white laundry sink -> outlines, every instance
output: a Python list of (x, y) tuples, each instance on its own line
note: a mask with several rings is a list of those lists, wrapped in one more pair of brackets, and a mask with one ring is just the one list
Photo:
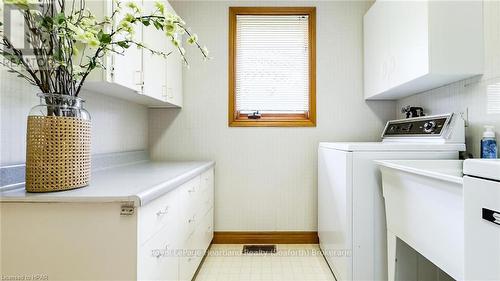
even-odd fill
[[(399, 238), (456, 280), (463, 280), (464, 254), (464, 217), (463, 194), (463, 161), (455, 160), (390, 160), (386, 161), (377, 161), (381, 168), (383, 183), (383, 195), (385, 200), (388, 237), (388, 258), (389, 280), (394, 280), (396, 268), (396, 238)], [(402, 265), (398, 259), (398, 268)]]

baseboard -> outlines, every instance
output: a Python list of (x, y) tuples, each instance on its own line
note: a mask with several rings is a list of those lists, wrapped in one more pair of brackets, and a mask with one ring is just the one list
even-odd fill
[(289, 231), (252, 232), (226, 231), (214, 232), (213, 244), (318, 244), (319, 240), (317, 232)]

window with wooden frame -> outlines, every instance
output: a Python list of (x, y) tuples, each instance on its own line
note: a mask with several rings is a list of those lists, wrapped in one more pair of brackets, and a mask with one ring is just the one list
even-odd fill
[(230, 7), (229, 16), (229, 126), (238, 127), (297, 127), (316, 126), (316, 96), (315, 33), (316, 11), (315, 7)]

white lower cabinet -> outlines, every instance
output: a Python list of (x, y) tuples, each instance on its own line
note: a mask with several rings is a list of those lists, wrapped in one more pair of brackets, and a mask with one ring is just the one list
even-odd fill
[(139, 241), (145, 241), (145, 245), (139, 246), (138, 279), (143, 280), (178, 280), (187, 281), (192, 279), (203, 258), (213, 238), (213, 170), (210, 169), (174, 190), (150, 203), (143, 208), (139, 208)]
[(47, 276), (48, 280), (154, 280), (183, 281), (192, 280), (213, 238), (213, 213), (214, 175), (212, 168), (143, 206), (130, 208), (132, 202), (70, 202), (66, 203), (36, 202), (0, 202), (1, 229), (0, 242), (0, 275), (14, 277), (29, 274), (37, 274)]
[[(213, 237), (213, 170), (209, 170), (201, 175), (200, 177), (188, 186), (184, 195), (181, 191), (181, 195), (189, 199), (183, 201), (196, 202), (194, 208), (188, 205), (183, 206), (185, 214), (186, 222), (184, 222), (187, 226), (185, 230), (187, 234), (181, 245), (181, 249), (184, 249), (185, 255), (180, 258), (179, 273), (179, 280), (191, 280), (197, 269), (202, 259), (206, 249), (208, 248)], [(210, 233), (206, 232), (210, 227)], [(208, 206), (206, 202), (212, 203)]]

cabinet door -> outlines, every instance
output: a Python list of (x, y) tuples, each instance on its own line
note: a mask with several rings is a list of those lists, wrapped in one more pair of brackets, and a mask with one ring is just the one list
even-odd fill
[(369, 97), (387, 88), (389, 75), (388, 74), (392, 64), (388, 63), (390, 56), (391, 48), (389, 30), (391, 21), (384, 16), (387, 12), (385, 10), (385, 6), (390, 4), (378, 2), (364, 15), (364, 77), (365, 97)]
[[(96, 68), (88, 75), (82, 89), (87, 89), (91, 91), (96, 91), (96, 86), (94, 85), (104, 82), (112, 82), (113, 58), (113, 54), (109, 53), (100, 59), (105, 68)], [(111, 15), (113, 10), (113, 5), (112, 1), (84, 1), (85, 9), (90, 10), (95, 17), (97, 21), (103, 21), (106, 17)], [(75, 11), (82, 3), (77, 0), (65, 0), (65, 13), (68, 14), (75, 13)], [(81, 58), (82, 60), (82, 64), (88, 63), (88, 57), (93, 56), (95, 53), (96, 49), (86, 48), (84, 52), (82, 49), (77, 57), (78, 62)], [(114, 28), (107, 24), (104, 29), (106, 33), (111, 33)], [(85, 56), (82, 59), (81, 55)], [(106, 92), (108, 89), (104, 89)]]
[[(167, 101), (167, 68), (167, 59), (159, 55), (152, 54), (149, 50), (143, 49), (143, 63), (144, 67), (143, 71), (144, 83), (143, 94), (163, 101)], [(146, 46), (154, 50), (167, 53), (167, 49), (168, 39), (163, 30), (158, 30), (152, 25), (143, 28), (143, 41)], [(155, 1), (147, 0), (143, 2), (144, 11), (151, 13), (155, 11)]]
[(390, 90), (395, 87), (429, 73), (428, 34), (428, 5), (426, 1), (377, 1), (364, 16), (364, 63), (365, 97), (368, 98)]
[[(113, 54), (112, 61), (112, 78), (113, 82), (130, 89), (140, 92), (142, 91), (143, 80), (142, 63), (142, 50), (132, 45), (127, 49), (123, 50), (119, 47), (117, 47), (117, 51), (123, 51), (122, 54)], [(125, 8), (126, 4), (132, 2), (142, 5), (141, 1), (133, 0), (126, 0), (121, 2), (123, 7), (120, 13), (116, 15), (115, 28), (116, 28), (121, 20), (128, 11), (129, 13), (129, 9)], [(141, 43), (143, 38), (142, 33), (142, 28), (140, 24), (136, 24), (135, 29), (134, 40)]]
[[(174, 105), (181, 107), (183, 102), (182, 91), (183, 93), (182, 84), (182, 77), (183, 65), (182, 58), (177, 47), (175, 46), (168, 39), (167, 46), (167, 53), (171, 52), (167, 59), (166, 66), (167, 78), (166, 89), (166, 97), (168, 102)], [(166, 6), (169, 12), (176, 13), (167, 1)]]

